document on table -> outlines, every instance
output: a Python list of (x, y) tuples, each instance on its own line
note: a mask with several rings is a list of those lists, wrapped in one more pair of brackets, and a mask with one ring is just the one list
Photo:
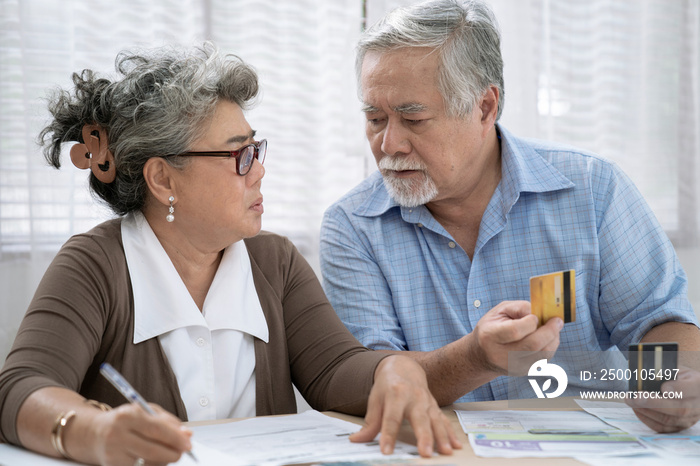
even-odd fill
[(0, 466), (25, 466), (29, 465), (36, 466), (57, 466), (78, 465), (78, 463), (46, 456), (26, 450), (22, 448), (4, 443), (0, 445)]
[[(197, 459), (197, 464), (187, 455), (182, 456), (177, 466), (214, 466), (281, 465), (294, 463), (344, 461), (383, 461), (416, 459), (418, 455), (416, 447), (402, 442), (397, 442), (394, 455), (382, 455), (377, 442), (363, 443), (353, 443), (348, 440), (349, 434), (360, 429), (359, 425), (328, 416), (316, 411), (307, 411), (296, 415), (259, 417), (241, 421), (191, 427), (194, 433), (192, 438), (193, 452)], [(34, 453), (15, 446), (0, 443), (0, 466), (63, 466), (79, 464), (66, 460), (56, 459)]]
[[(416, 447), (402, 442), (397, 442), (394, 455), (382, 455), (378, 442), (362, 443), (352, 443), (347, 439), (350, 434), (360, 429), (359, 425), (328, 416), (316, 411), (311, 410), (295, 415), (258, 417), (242, 421), (190, 427), (193, 432), (193, 440), (212, 450), (225, 454), (229, 458), (225, 465), (278, 465), (314, 462), (377, 460), (397, 460), (416, 459), (418, 455)], [(184, 456), (179, 465), (191, 465), (192, 461)], [(199, 457), (199, 453), (196, 447), (193, 453)]]
[(587, 412), (597, 417), (601, 420), (628, 433), (637, 437), (644, 443), (652, 447), (656, 451), (660, 450), (677, 455), (700, 456), (700, 422), (691, 427), (679, 432), (667, 434), (659, 434), (647, 426), (638, 419), (631, 407), (621, 402), (575, 400), (578, 405)]
[[(70, 460), (54, 458), (42, 455), (16, 446), (5, 444), (0, 444), (0, 466), (56, 466), (83, 465), (79, 463)], [(196, 464), (188, 455), (183, 455), (177, 465), (182, 466), (211, 466), (240, 464), (231, 461), (236, 461), (231, 456), (208, 447), (193, 440), (193, 451), (198, 461)]]
[(463, 430), (468, 434), (471, 446), (477, 456), (514, 458), (519, 457), (571, 457), (581, 455), (595, 455), (612, 456), (645, 452), (647, 448), (634, 437), (612, 426), (589, 414), (579, 411), (524, 411), (516, 410), (494, 411), (471, 411), (455, 410)]

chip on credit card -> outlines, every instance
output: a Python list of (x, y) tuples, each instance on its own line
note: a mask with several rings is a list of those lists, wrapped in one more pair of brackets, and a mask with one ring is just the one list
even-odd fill
[(669, 380), (675, 380), (678, 372), (678, 343), (668, 342), (661, 343), (641, 343), (629, 345), (629, 361), (628, 361), (630, 373), (629, 386), (629, 391), (660, 391), (662, 383)]
[(554, 317), (560, 317), (566, 323), (574, 322), (576, 318), (575, 270), (564, 270), (543, 275), (535, 276), (530, 278), (530, 300), (532, 313), (538, 317), (540, 321), (540, 325), (544, 325), (548, 320)]

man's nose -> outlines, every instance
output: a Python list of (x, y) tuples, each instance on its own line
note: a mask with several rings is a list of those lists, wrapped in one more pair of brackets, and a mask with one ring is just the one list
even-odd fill
[(394, 155), (407, 154), (411, 152), (411, 146), (406, 129), (398, 122), (390, 119), (387, 123), (382, 136), (382, 140), (381, 149), (384, 154), (389, 155)]

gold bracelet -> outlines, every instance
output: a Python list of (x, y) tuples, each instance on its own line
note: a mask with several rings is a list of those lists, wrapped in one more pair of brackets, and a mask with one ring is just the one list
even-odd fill
[(63, 443), (63, 439), (62, 437), (64, 428), (66, 427), (68, 423), (75, 415), (76, 411), (72, 410), (66, 413), (61, 413), (56, 420), (51, 431), (51, 441), (56, 451), (63, 457), (72, 461), (72, 459), (66, 452)]
[(111, 407), (107, 404), (90, 399), (85, 399), (85, 403), (98, 409), (99, 409), (104, 412), (111, 410)]

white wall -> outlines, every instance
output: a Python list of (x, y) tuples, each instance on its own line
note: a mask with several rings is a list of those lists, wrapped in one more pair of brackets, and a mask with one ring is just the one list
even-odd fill
[[(46, 256), (35, 262), (33, 266), (26, 260), (0, 262), (0, 361), (4, 362), (20, 323), (37, 286), (52, 257)], [(19, 288), (15, 285), (18, 283), (22, 284)], [(17, 277), (22, 277), (18, 281)]]
[(680, 261), (688, 276), (688, 295), (696, 314), (700, 321), (700, 247), (693, 248), (676, 248)]

